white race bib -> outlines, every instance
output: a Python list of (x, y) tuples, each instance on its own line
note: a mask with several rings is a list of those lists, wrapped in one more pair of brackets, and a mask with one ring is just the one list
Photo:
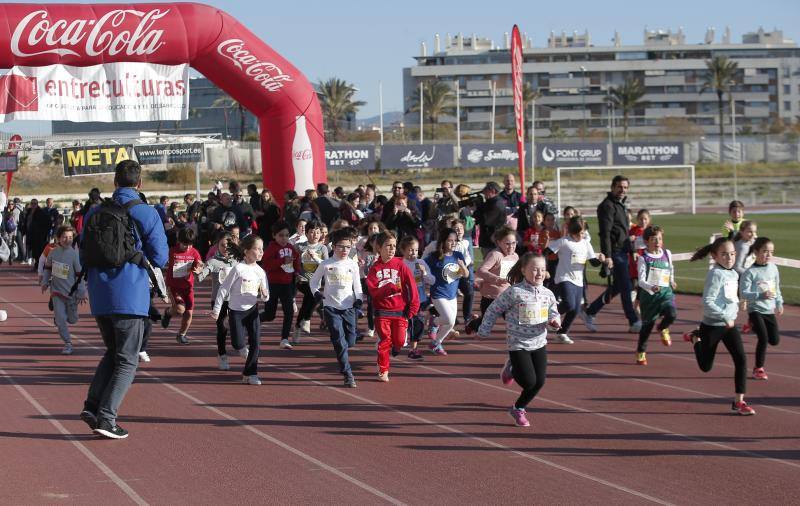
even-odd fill
[(62, 262), (52, 261), (52, 275), (57, 278), (64, 280), (68, 279), (70, 267), (68, 264), (60, 263)]
[(759, 281), (757, 284), (758, 288), (761, 293), (765, 293), (770, 292), (774, 294), (777, 292), (776, 282), (773, 278), (772, 280)]
[(723, 286), (723, 291), (725, 298), (733, 302), (738, 303), (739, 300), (738, 295), (738, 284), (735, 280), (731, 280), (725, 282)]
[(587, 261), (587, 256), (585, 252), (572, 252), (571, 259), (571, 263), (574, 264), (585, 265)]
[(352, 273), (348, 270), (334, 267), (329, 267), (327, 272), (325, 281), (327, 286), (339, 288), (345, 288), (352, 285), (353, 281)]
[(217, 274), (218, 278), (218, 282), (221, 284), (223, 283), (229, 273), (231, 269), (232, 268), (224, 268), (219, 270)]
[(290, 264), (282, 264), (281, 267), (286, 273), (293, 273), (294, 271), (294, 269), (293, 264), (289, 263)]
[(442, 276), (445, 281), (449, 283), (456, 281), (461, 277), (460, 268), (457, 263), (449, 263), (444, 266), (442, 272)]
[(670, 286), (670, 280), (671, 274), (669, 269), (665, 269), (661, 268), (651, 267), (648, 274), (647, 283), (652, 286), (666, 287)]
[(193, 264), (193, 261), (176, 261), (173, 265), (172, 274), (173, 278), (184, 278), (188, 277), (190, 268)]
[(537, 325), (545, 323), (548, 321), (549, 309), (546, 302), (537, 302), (521, 302), (518, 304), (519, 322), (520, 325)]
[(516, 263), (516, 261), (510, 260), (500, 260), (500, 268), (499, 277), (502, 279), (506, 279), (511, 269)]
[(240, 293), (245, 294), (257, 296), (259, 292), (259, 290), (261, 283), (259, 279), (246, 279), (242, 278), (241, 285)]

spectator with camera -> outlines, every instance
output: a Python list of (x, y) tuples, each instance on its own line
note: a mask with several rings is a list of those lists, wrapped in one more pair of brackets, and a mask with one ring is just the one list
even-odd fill
[(479, 235), (478, 244), (484, 256), (485, 257), (495, 246), (492, 240), (493, 234), (506, 223), (506, 210), (505, 201), (501, 199), (499, 195), (501, 190), (500, 186), (495, 182), (492, 181), (487, 183), (481, 192), (470, 199), (470, 203), (474, 203), (476, 208), (473, 217), (477, 226), (479, 226)]

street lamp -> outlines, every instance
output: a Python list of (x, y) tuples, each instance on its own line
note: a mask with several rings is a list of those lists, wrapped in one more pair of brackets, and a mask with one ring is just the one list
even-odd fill
[(585, 98), (586, 87), (585, 76), (586, 70), (585, 66), (579, 66), (582, 73), (582, 85), (581, 89), (582, 105), (583, 110), (582, 113), (583, 119), (582, 140), (585, 140), (587, 126), (586, 121), (586, 96)]

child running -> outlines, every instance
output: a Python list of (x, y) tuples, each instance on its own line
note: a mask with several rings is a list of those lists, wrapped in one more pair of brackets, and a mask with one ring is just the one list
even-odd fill
[(375, 252), (377, 248), (374, 243), (379, 234), (386, 230), (385, 225), (379, 221), (379, 216), (372, 216), (362, 226), (361, 231), (362, 233), (357, 240), (356, 246), (358, 263), (360, 268), (361, 275), (362, 291), (367, 297), (367, 330), (366, 335), (371, 338), (375, 334), (374, 313), (371, 298), (368, 293), (366, 282), (367, 275), (377, 256)]
[(755, 254), (755, 262), (740, 277), (740, 293), (747, 303), (749, 314), (749, 322), (758, 339), (756, 350), (756, 362), (752, 377), (757, 380), (767, 380), (768, 376), (764, 368), (766, 355), (767, 343), (772, 346), (779, 345), (779, 330), (776, 315), (783, 315), (783, 300), (780, 288), (780, 278), (778, 269), (771, 261), (774, 256), (774, 245), (768, 237), (758, 237), (750, 248), (748, 255)]
[(321, 242), (322, 232), (319, 222), (311, 221), (305, 225), (305, 240), (299, 242), (296, 247), (300, 252), (300, 274), (297, 285), (298, 289), (303, 295), (302, 302), (299, 310), (295, 329), (293, 333), (291, 345), (297, 345), (300, 341), (300, 331), (310, 335), (310, 321), (314, 308), (317, 303), (314, 296), (314, 291), (310, 289), (309, 282), (321, 263), (329, 257), (327, 246)]
[(480, 336), (489, 337), (495, 322), (499, 316), (505, 315), (507, 334), (506, 342), (509, 353), (509, 360), (504, 367), (500, 377), (507, 386), (513, 379), (522, 389), (520, 395), (509, 411), (517, 426), (527, 427), (531, 425), (526, 416), (526, 408), (545, 384), (547, 363), (546, 340), (548, 326), (551, 330), (561, 325), (555, 297), (551, 291), (543, 286), (546, 272), (546, 261), (543, 256), (531, 253), (525, 253), (509, 274), (509, 279), (514, 285), (504, 292), (489, 306), (478, 330)]
[(292, 346), (289, 341), (294, 315), (294, 301), (296, 290), (295, 277), (300, 270), (299, 254), (296, 248), (289, 243), (290, 231), (288, 223), (284, 221), (279, 221), (272, 225), (273, 241), (269, 243), (263, 255), (263, 266), (269, 280), (269, 290), (270, 296), (260, 320), (270, 322), (274, 320), (276, 316), (279, 301), (283, 311), (283, 321), (280, 344), (280, 348), (291, 350)]
[(342, 228), (331, 233), (334, 257), (324, 259), (309, 280), (309, 287), (316, 300), (322, 302), (324, 316), (341, 373), (344, 377), (344, 386), (352, 388), (357, 387), (349, 360), (348, 350), (356, 344), (356, 313), (363, 305), (358, 262), (348, 256), (353, 246), (354, 231), (349, 228)]
[(671, 346), (670, 326), (675, 320), (677, 315), (674, 300), (674, 291), (677, 287), (675, 279), (671, 252), (663, 247), (663, 229), (658, 226), (649, 226), (644, 231), (642, 237), (646, 244), (646, 248), (640, 253), (637, 260), (638, 286), (638, 299), (640, 303), (642, 327), (639, 333), (636, 362), (639, 365), (647, 365), (646, 351), (648, 339), (658, 317), (663, 318), (657, 328), (661, 335), (662, 345)]
[(517, 238), (515, 231), (507, 227), (501, 227), (494, 234), (492, 238), (497, 247), (488, 254), (478, 269), (478, 276), (482, 281), (480, 288), (481, 297), (480, 304), (480, 313), (482, 317), (491, 303), (503, 292), (510, 287), (507, 278), (512, 267), (518, 262), (519, 258), (516, 252)]
[(432, 303), (438, 314), (434, 321), (437, 331), (430, 345), (433, 352), (438, 355), (448, 355), (441, 343), (450, 335), (457, 337), (458, 333), (454, 329), (457, 312), (457, 292), (459, 279), (469, 275), (463, 254), (454, 250), (457, 243), (457, 235), (455, 230), (448, 228), (442, 230), (437, 239), (436, 251), (424, 259), (436, 281), (431, 288), (431, 295)]
[(169, 261), (166, 267), (166, 284), (170, 292), (171, 307), (166, 310), (161, 320), (162, 327), (166, 329), (168, 327), (173, 314), (181, 315), (181, 324), (176, 337), (178, 344), (188, 345), (189, 341), (186, 335), (191, 324), (194, 305), (194, 278), (191, 273), (197, 274), (202, 271), (203, 265), (200, 254), (193, 246), (195, 238), (195, 232), (190, 228), (182, 228), (178, 235), (178, 242), (169, 252)]
[(558, 255), (558, 261), (554, 281), (561, 298), (560, 312), (563, 316), (561, 327), (557, 332), (556, 342), (573, 345), (574, 341), (567, 335), (581, 307), (584, 287), (584, 272), (587, 261), (594, 266), (599, 266), (605, 259), (604, 255), (595, 253), (590, 241), (585, 237), (585, 221), (579, 216), (574, 216), (567, 221), (566, 236), (547, 243), (547, 249)]
[(378, 381), (389, 382), (390, 348), (397, 354), (404, 344), (409, 320), (415, 316), (419, 309), (419, 299), (413, 276), (401, 257), (395, 257), (397, 241), (393, 232), (386, 231), (379, 234), (375, 241), (378, 248), (378, 256), (369, 271), (367, 282), (369, 293), (373, 301), (376, 329), (380, 340), (378, 346)]
[(750, 220), (742, 221), (738, 231), (733, 238), (736, 254), (736, 261), (734, 269), (740, 276), (752, 265), (754, 258), (750, 253), (751, 247), (754, 243), (757, 237), (757, 222)]
[(738, 200), (734, 200), (730, 202), (728, 210), (730, 219), (724, 222), (722, 229), (722, 237), (725, 238), (732, 239), (739, 230), (743, 222), (742, 221), (744, 217), (744, 203)]
[[(251, 385), (262, 385), (258, 375), (258, 364), (260, 340), (260, 320), (258, 310), (259, 297), (269, 300), (269, 291), (265, 272), (258, 264), (263, 256), (263, 240), (253, 233), (243, 239), (239, 245), (229, 244), (229, 252), (233, 258), (240, 262), (233, 267), (220, 286), (215, 299), (211, 315), (214, 320), (218, 319), (223, 303), (227, 298), (229, 310), (229, 323), (233, 347), (243, 355), (242, 349), (247, 349), (247, 356), (243, 372), (242, 382)], [(249, 347), (245, 347), (244, 338), (246, 332)]]
[(86, 284), (83, 280), (79, 285), (76, 293), (72, 289), (82, 270), (78, 251), (72, 248), (75, 231), (70, 225), (62, 225), (55, 231), (56, 247), (51, 250), (43, 263), (44, 267), (41, 288), (44, 293), (49, 287), (53, 306), (54, 320), (60, 336), (64, 343), (62, 354), (70, 356), (73, 352), (73, 348), (69, 326), (78, 322), (78, 304), (84, 304), (87, 300)]
[(420, 311), (411, 318), (409, 324), (409, 329), (411, 348), (408, 354), (408, 358), (412, 360), (422, 360), (423, 356), (421, 352), (418, 348), (418, 344), (424, 332), (425, 323), (421, 312), (429, 307), (431, 303), (428, 294), (428, 287), (434, 283), (435, 279), (430, 273), (428, 266), (425, 262), (418, 258), (419, 244), (418, 240), (412, 236), (406, 236), (400, 242), (399, 248), (406, 265), (413, 274), (420, 303)]
[[(202, 282), (207, 276), (212, 275), (212, 285), (211, 298), (212, 310), (221, 286), (230, 272), (239, 261), (231, 253), (231, 248), (235, 246), (232, 241), (232, 236), (228, 233), (222, 232), (216, 244), (216, 252), (214, 257), (209, 259), (202, 271), (197, 276), (197, 281)], [(228, 330), (225, 325), (229, 310), (229, 297), (224, 297), (218, 312), (216, 323), (217, 332), (216, 337), (218, 352), (217, 358), (219, 370), (230, 370), (226, 346), (226, 341)], [(246, 358), (248, 348), (242, 347), (239, 351), (242, 358)]]
[(737, 273), (733, 269), (736, 254), (733, 242), (726, 238), (718, 238), (711, 244), (699, 249), (692, 257), (692, 262), (702, 259), (710, 254), (715, 264), (707, 275), (703, 292), (703, 319), (698, 330), (685, 333), (683, 339), (692, 343), (698, 364), (702, 371), (707, 372), (712, 368), (718, 344), (723, 342), (733, 360), (735, 368), (735, 394), (731, 409), (740, 415), (755, 415), (755, 410), (746, 404), (744, 397), (746, 390), (747, 369), (746, 358), (740, 333), (735, 324), (739, 306), (738, 291), (739, 286)]

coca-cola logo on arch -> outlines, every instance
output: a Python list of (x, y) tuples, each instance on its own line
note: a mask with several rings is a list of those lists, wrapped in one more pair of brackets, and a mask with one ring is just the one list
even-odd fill
[(98, 19), (55, 19), (51, 20), (47, 10), (37, 10), (26, 15), (16, 26), (11, 37), (11, 50), (14, 55), (20, 57), (30, 57), (46, 54), (55, 54), (61, 56), (81, 56), (80, 50), (84, 55), (92, 57), (102, 55), (114, 56), (121, 53), (130, 56), (143, 56), (152, 54), (166, 44), (161, 40), (164, 30), (154, 28), (155, 23), (171, 11), (156, 9), (145, 12), (132, 9), (117, 9), (108, 12)]
[(274, 92), (278, 91), (283, 87), (285, 82), (292, 82), (292, 77), (286, 74), (276, 65), (270, 62), (262, 61), (249, 50), (245, 48), (245, 43), (240, 39), (229, 39), (220, 43), (217, 47), (217, 53), (229, 60), (240, 70), (266, 90), (270, 92)]

